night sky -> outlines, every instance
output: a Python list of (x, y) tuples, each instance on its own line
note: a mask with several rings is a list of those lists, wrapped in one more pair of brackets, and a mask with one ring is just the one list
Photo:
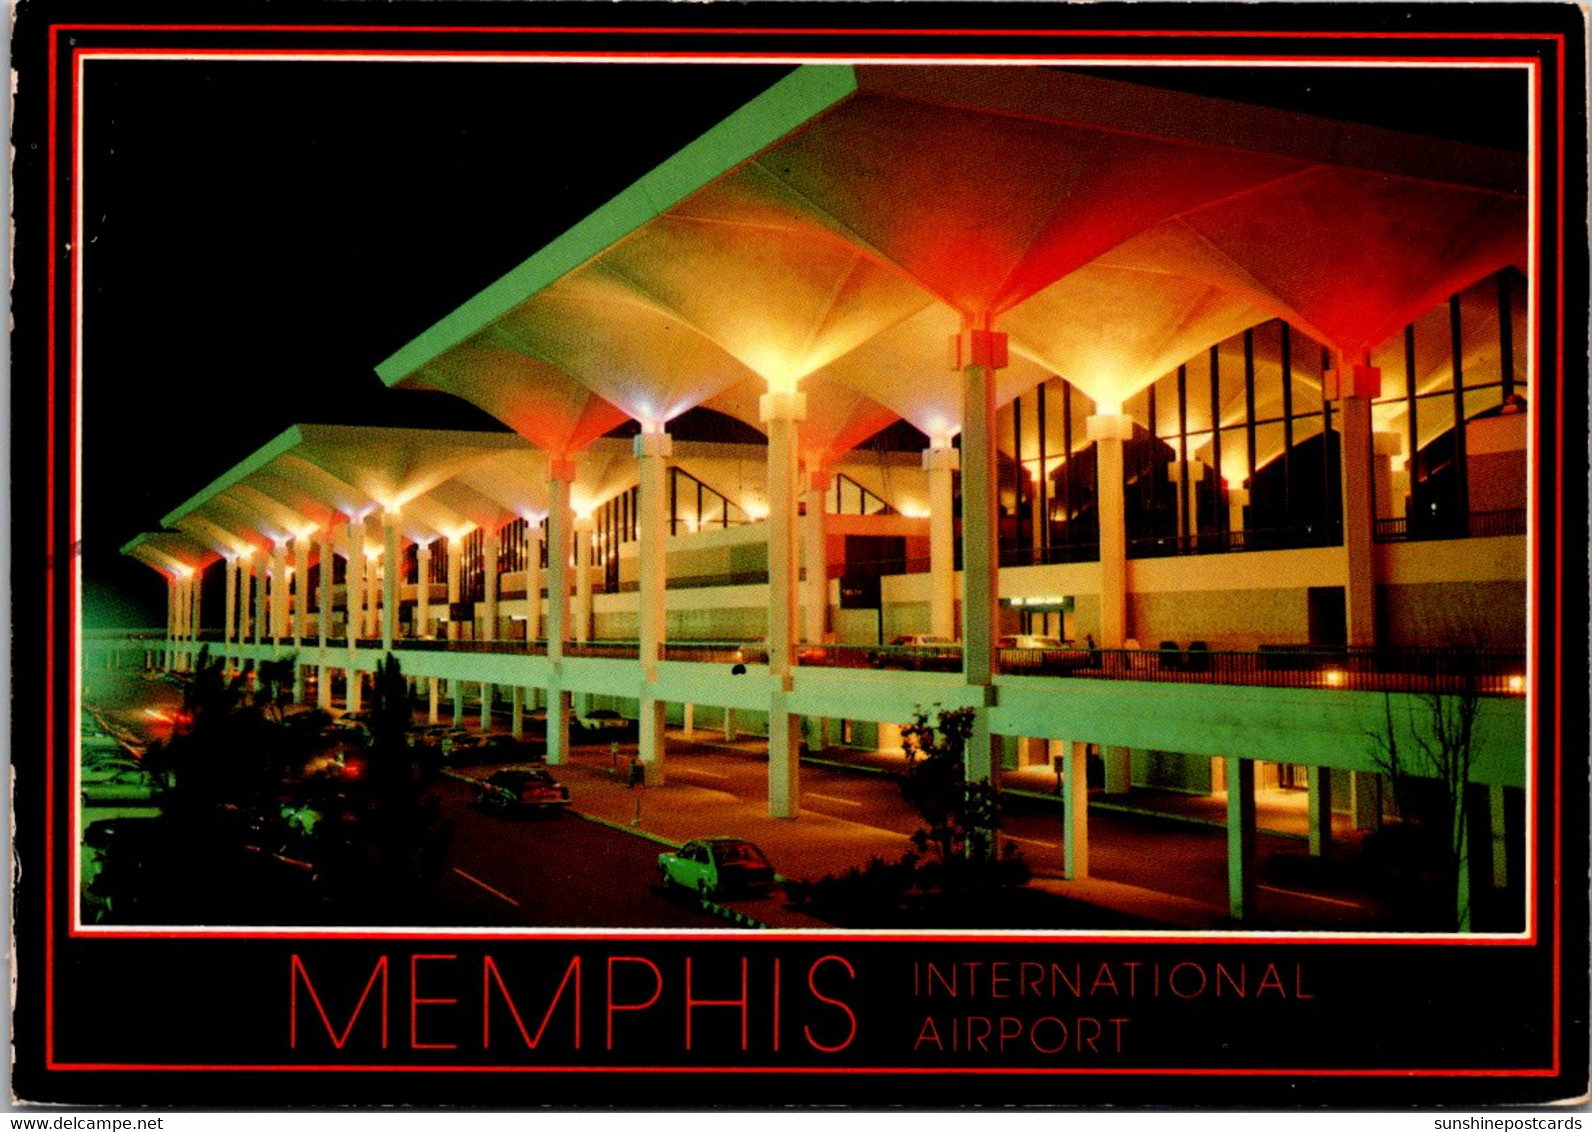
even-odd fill
[[(787, 67), (742, 65), (492, 64), (95, 60), (85, 83), (84, 600), (88, 624), (159, 625), (164, 617), (164, 582), (155, 572), (118, 554), (119, 547), (273, 436), (301, 421), (496, 429), (497, 423), (446, 395), (387, 390), (373, 372), (376, 364), (787, 71)], [(1110, 75), (1487, 144), (1524, 148), (1524, 79), (1496, 73), (1367, 71), (1183, 70), (1110, 71)]]

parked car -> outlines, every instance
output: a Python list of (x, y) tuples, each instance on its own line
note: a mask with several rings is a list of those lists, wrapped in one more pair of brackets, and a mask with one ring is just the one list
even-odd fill
[(1069, 643), (1057, 637), (1031, 634), (1018, 634), (1000, 637), (999, 642), (999, 648), (1032, 649), (1059, 649), (1068, 647)]
[(143, 763), (124, 757), (84, 758), (80, 766), (79, 779), (81, 783), (115, 781), (128, 781), (147, 773)]
[(891, 668), (924, 671), (948, 671), (962, 668), (961, 643), (947, 637), (924, 634), (903, 634), (894, 638), (888, 647), (869, 653), (869, 662), (873, 668)]
[(774, 869), (760, 849), (749, 841), (730, 837), (710, 837), (689, 841), (677, 851), (660, 854), (658, 862), (663, 887), (667, 890), (681, 888), (696, 892), (701, 896), (762, 891), (774, 882)]
[(578, 723), (584, 730), (601, 733), (606, 737), (616, 737), (625, 733), (636, 726), (635, 722), (625, 718), (616, 711), (609, 709), (595, 709), (579, 717)]
[(1001, 637), (998, 642), (1000, 649), (1018, 650), (1015, 655), (1002, 658), (1003, 670), (1018, 674), (1065, 675), (1076, 670), (1098, 666), (1100, 653), (1093, 646), (1092, 639), (1084, 646), (1055, 637), (1029, 634), (1019, 634)]
[(86, 778), (80, 783), (82, 800), (89, 805), (117, 802), (148, 801), (154, 797), (159, 788), (155, 778), (142, 767), (136, 765), (107, 775)]
[(482, 741), (481, 733), (461, 728), (450, 728), (441, 735), (439, 745), (443, 758), (448, 762), (457, 764), (476, 760)]
[(514, 766), (501, 769), (476, 783), (476, 802), (508, 810), (533, 810), (543, 812), (556, 812), (569, 805), (569, 788), (557, 782), (547, 770), (538, 767)]

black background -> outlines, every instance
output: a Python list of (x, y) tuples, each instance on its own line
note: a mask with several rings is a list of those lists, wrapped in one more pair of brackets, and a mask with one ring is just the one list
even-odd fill
[[(440, 1101), (523, 1104), (530, 1089), (522, 1073), (47, 1071), (42, 967), (53, 962), (55, 1055), (61, 1061), (140, 1063), (478, 1065), (480, 954), (490, 951), (539, 1017), (550, 972), (583, 955), (588, 999), (583, 1053), (497, 1051), (503, 1063), (734, 1069), (814, 1067), (855, 1071), (786, 1079), (778, 1097), (865, 1104), (1521, 1102), (1575, 1094), (1585, 1087), (1585, 713), (1577, 695), (1567, 704), (1562, 808), (1552, 794), (1556, 708), (1548, 681), (1539, 681), (1539, 945), (1188, 943), (553, 940), (65, 940), (62, 900), (53, 957), (43, 952), (43, 775), (65, 763), (45, 746), (44, 606), (18, 599), (15, 738), (22, 887), (17, 895), (16, 1093), (29, 1099), (174, 1104)], [(383, 390), (370, 367), (782, 73), (747, 67), (624, 67), (437, 67), (417, 86), (409, 64), (99, 63), (90, 90), (86, 217), (84, 555), (88, 602), (127, 600), (158, 615), (156, 575), (118, 559), (113, 550), (295, 420), (482, 424), (478, 414), (445, 398)], [(915, 959), (1234, 963), (1304, 965), (1311, 1001), (1054, 1000), (959, 1004), (956, 1013), (1132, 1017), (1128, 1048), (1110, 1058), (913, 1054), (922, 1015), (954, 1012), (910, 996)], [(46, 255), (58, 268), (57, 383), (66, 379), (66, 214), (54, 250), (45, 243), (48, 23), (128, 22), (132, 7), (60, 4), (25, 9), (17, 26), (16, 327), (13, 339), (13, 594), (40, 595), (49, 564), (75, 548), (43, 546), (47, 426), (64, 439), (65, 396), (46, 412)], [(57, 45), (144, 46), (847, 52), (924, 51), (1254, 52), (1259, 40), (1219, 37), (1065, 38), (671, 34), (208, 32), (58, 30)], [(1542, 250), (1544, 279), (1565, 270), (1569, 341), (1584, 341), (1583, 75), (1580, 23), (1573, 6), (1099, 6), (1065, 10), (1077, 27), (1254, 28), (1384, 31), (1553, 31), (1567, 34), (1568, 260), (1557, 265), (1550, 228)], [(1197, 82), (1210, 93), (1506, 146), (1521, 144), (1511, 91), (1469, 75), (1259, 70), (1208, 75), (1134, 73), (1140, 81)], [(313, 5), (227, 6), (229, 22), (582, 26), (622, 18), (633, 27), (816, 26), (834, 7)], [(755, 979), (781, 957), (787, 1015), (782, 1053), (738, 1052), (731, 1011), (699, 1012), (699, 1048), (686, 1052), (678, 996), (685, 956), (718, 979), (746, 954)], [(345, 1051), (288, 1046), (289, 955), (303, 955), (335, 1016), (345, 1017), (379, 954), (392, 957), (391, 1039), (385, 1052), (360, 1028)], [(774, 1095), (753, 1076), (656, 1073), (620, 1090), (609, 1073), (537, 1075), (536, 1104), (770, 1103)], [(1546, 1065), (1552, 1034), (1553, 852), (1557, 832), (1566, 850), (1561, 1077), (1310, 1076), (1310, 1069), (1493, 1069)], [(799, 1025), (833, 1023), (833, 1007), (803, 1016), (805, 966), (829, 953), (854, 964), (858, 1041), (840, 1055), (802, 1054)], [(1566, 689), (1584, 688), (1583, 633), (1559, 642), (1557, 626), (1586, 624), (1580, 521), (1566, 550), (1571, 579), (1559, 607), (1550, 576), (1538, 589), (1539, 674), (1563, 662)], [(602, 964), (615, 953), (653, 957), (669, 982), (658, 1009), (622, 1019), (623, 1040), (611, 1056), (602, 1049)], [(1581, 349), (1567, 350), (1565, 499), (1547, 476), (1538, 499), (1544, 563), (1554, 562), (1553, 515), (1585, 515)], [(1260, 44), (1270, 54), (1544, 54), (1546, 40), (1280, 39)], [(461, 957), (427, 969), (424, 994), (465, 1000), (423, 1015), (462, 1043), (456, 1052), (408, 1050), (407, 958), (416, 951)], [(846, 12), (959, 29), (1056, 19), (1054, 7), (883, 6)], [(1054, 1068), (1282, 1069), (1277, 1077), (979, 1075), (961, 1071)], [(1555, 433), (1553, 303), (1545, 302), (1536, 412), (1549, 442)], [(165, 23), (214, 21), (216, 8), (136, 5), (141, 19)], [(70, 74), (62, 67), (57, 145), (68, 145)], [(861, 1072), (888, 1065), (954, 1072), (901, 1079)], [(57, 199), (70, 200), (70, 162), (60, 162)], [(765, 993), (751, 1014), (754, 1032), (768, 1021)], [(66, 594), (55, 586), (57, 625), (67, 624)], [(67, 529), (65, 493), (57, 494), (56, 531)], [(73, 724), (56, 695), (55, 733)], [(72, 676), (57, 648), (55, 689)], [(67, 804), (57, 791), (56, 830), (66, 829)], [(1550, 182), (1542, 216), (1557, 214)]]

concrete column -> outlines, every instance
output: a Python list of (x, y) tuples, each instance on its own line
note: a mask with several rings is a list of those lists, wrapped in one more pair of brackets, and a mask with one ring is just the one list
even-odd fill
[(921, 454), (928, 481), (930, 532), (930, 630), (934, 635), (956, 640), (956, 598), (954, 490), (953, 476), (960, 466), (960, 452), (950, 446), (950, 436), (942, 435), (931, 438), (931, 447)]
[(694, 704), (686, 702), (683, 706), (683, 738), (687, 741), (692, 741), (694, 737)]
[[(367, 556), (365, 588), (366, 601), (364, 637), (369, 638), (381, 638), (381, 598), (382, 586), (387, 573), (386, 564), (380, 551)], [(367, 538), (373, 532), (367, 532)]]
[(258, 646), (269, 636), (267, 593), (267, 571), (265, 562), (261, 561), (256, 569), (251, 558), (251, 572), (254, 582), (253, 643)]
[(167, 589), (167, 612), (163, 667), (169, 672), (174, 668), (176, 651), (177, 613), (177, 578), (174, 572), (166, 575)]
[(1327, 767), (1311, 766), (1307, 768), (1308, 843), (1310, 856), (1320, 857), (1329, 854), (1332, 837), (1331, 814), (1331, 772)]
[(1087, 747), (1083, 743), (1067, 740), (1063, 742), (1062, 762), (1064, 879), (1074, 880), (1087, 878), (1089, 874), (1089, 845), (1087, 819)]
[(332, 582), (334, 570), (333, 530), (334, 524), (330, 519), (320, 533), (319, 546), (319, 569), (317, 606), (317, 629), (319, 652), (319, 664), (317, 674), (317, 707), (325, 711), (332, 706), (332, 670), (327, 664), (326, 645), (330, 632), (330, 622), (332, 607)]
[(428, 678), (428, 723), (435, 725), (440, 722), (439, 707), (439, 677), (432, 676)]
[(381, 603), (381, 634), (383, 651), (391, 651), (395, 640), (399, 605), (399, 586), (401, 570), (399, 514), (396, 510), (384, 510), (382, 522), (384, 535), (383, 566), (383, 579)]
[(990, 779), (998, 758), (987, 708), (993, 705), (995, 657), (999, 627), (998, 606), (999, 580), (995, 414), (996, 370), (1005, 364), (1005, 334), (991, 331), (969, 331), (958, 337), (970, 340), (969, 356), (963, 357), (962, 503), (963, 583), (962, 621), (963, 665), (965, 683), (982, 692), (984, 707), (975, 708), (972, 733), (964, 761), (965, 775), (970, 782)]
[(563, 659), (565, 645), (569, 638), (569, 581), (568, 570), (573, 521), (570, 506), (570, 494), (576, 471), (575, 460), (566, 458), (549, 460), (549, 508), (546, 534), (547, 544), (547, 588), (546, 623), (547, 653), (552, 674), (546, 690), (546, 761), (556, 766), (566, 759), (569, 748), (571, 696), (563, 687)]
[(643, 432), (634, 438), (633, 447), (639, 470), (638, 521), (639, 622), (640, 658), (647, 681), (654, 680), (665, 635), (666, 617), (666, 551), (665, 508), (667, 503), (666, 474), (673, 443), (660, 424), (643, 422)]
[(1337, 392), (1340, 402), (1341, 477), (1348, 641), (1351, 646), (1369, 647), (1375, 645), (1375, 575), (1373, 551), (1372, 456), (1371, 401), (1381, 394), (1381, 370), (1367, 365), (1346, 365), (1340, 358), (1338, 369), (1327, 374), (1327, 392)]
[(252, 551), (244, 551), (234, 562), (234, 569), (236, 573), (235, 593), (235, 624), (233, 628), (232, 640), (238, 645), (246, 644), (248, 639), (248, 614), (250, 598), (248, 567), (248, 558)]
[(1101, 648), (1121, 649), (1127, 637), (1125, 500), (1123, 478), (1123, 442), (1132, 437), (1132, 419), (1119, 412), (1091, 415), (1087, 421), (1088, 436), (1096, 443), (1097, 462), (1100, 569), (1100, 610)]
[(284, 542), (277, 542), (274, 547), (272, 556), (270, 590), (271, 624), (270, 634), (275, 644), (280, 645), (283, 638), (289, 635), (288, 624), (289, 608), (288, 604), (289, 588), (287, 581), (286, 546)]
[(223, 646), (230, 646), (236, 639), (236, 620), (237, 588), (236, 559), (226, 558), (223, 562), (225, 573), (225, 614), (223, 634)]
[(347, 525), (348, 549), (345, 574), (345, 604), (346, 636), (351, 654), (356, 638), (362, 635), (365, 599), (364, 593), (367, 561), (365, 553), (365, 526), (362, 518), (351, 518)]
[(569, 750), (571, 709), (570, 694), (555, 681), (547, 688), (546, 762), (550, 765), (560, 765), (565, 761)]
[(192, 610), (193, 576), (191, 570), (178, 580), (178, 616), (177, 637), (179, 644), (179, 667), (186, 671), (192, 667)]
[(487, 732), (491, 727), (491, 708), (494, 689), (493, 685), (483, 681), (480, 685), (480, 731)]
[(776, 685), (771, 698), (769, 725), (768, 810), (770, 817), (795, 818), (799, 810), (800, 717), (791, 713), (787, 703), (792, 684), (798, 627), (797, 497), (798, 425), (806, 416), (806, 395), (793, 391), (768, 392), (760, 398), (760, 413), (768, 438), (767, 461), (767, 549), (769, 600), (767, 617), (769, 666)]
[(449, 682), (452, 699), (452, 712), (451, 725), (456, 728), (462, 728), (464, 724), (465, 707), (464, 686), (463, 681), (453, 677)]
[(417, 549), (417, 576), (415, 630), (415, 635), (420, 638), (427, 638), (431, 637), (430, 591), (431, 553), (430, 542), (422, 542)]
[(566, 642), (570, 639), (569, 624), (569, 566), (572, 520), (570, 509), (570, 489), (575, 473), (574, 460), (550, 461), (550, 503), (547, 537), (548, 541), (547, 596), (546, 610), (548, 655), (551, 660), (561, 664)]
[(1102, 746), (1102, 755), (1105, 771), (1104, 792), (1111, 795), (1127, 795), (1131, 789), (1131, 750), (1125, 747), (1115, 746)]
[(511, 735), (517, 739), (523, 737), (524, 723), (524, 689), (517, 685), (512, 688), (511, 697)]
[(1255, 896), (1255, 846), (1256, 824), (1254, 789), (1254, 761), (1230, 755), (1226, 757), (1228, 872), (1229, 882), (1229, 915), (1236, 920), (1244, 920), (1253, 912)]
[(460, 626), (453, 613), (461, 599), (461, 574), (462, 536), (450, 536), (447, 542), (447, 576), (448, 598), (450, 609), (447, 636), (449, 640), (460, 640)]
[(591, 573), (593, 558), (593, 536), (595, 524), (590, 515), (576, 520), (574, 525), (575, 535), (576, 598), (574, 614), (573, 637), (576, 642), (585, 643), (590, 639), (593, 610), (593, 595)]
[(302, 648), (307, 632), (307, 619), (309, 599), (309, 534), (294, 536), (294, 565), (292, 635), (295, 648)]
[(724, 708), (723, 723), (723, 738), (728, 742), (735, 740), (736, 732), (734, 722), (734, 709), (731, 707)]
[(805, 580), (802, 584), (803, 639), (810, 643), (821, 643), (824, 639), (828, 620), (829, 590), (827, 574), (827, 535), (826, 506), (832, 482), (832, 476), (818, 472), (808, 476), (807, 489), (802, 498), (806, 510), (801, 520)]
[(673, 443), (659, 422), (642, 422), (643, 431), (633, 439), (633, 451), (639, 466), (638, 519), (638, 564), (640, 587), (638, 606), (639, 659), (644, 677), (639, 696), (639, 756), (648, 786), (663, 784), (665, 755), (664, 702), (654, 694), (666, 628), (666, 549), (665, 508), (667, 503), (666, 474)]
[(498, 638), (499, 607), (499, 531), (494, 525), (484, 529), (483, 547), (484, 607), (482, 640), (494, 640)]
[(335, 552), (333, 548), (333, 523), (329, 522), (320, 534), (319, 547), (319, 568), (317, 605), (317, 633), (320, 645), (323, 649), (331, 632), (332, 597), (335, 560)]
[(202, 619), (201, 614), (203, 567), (198, 567), (189, 579), (191, 612), (190, 637), (193, 654), (197, 655), (198, 643), (202, 628)]
[(187, 611), (187, 590), (186, 579), (179, 573), (173, 581), (172, 596), (172, 629), (170, 633), (174, 658), (173, 667), (180, 671), (185, 668)]
[(350, 712), (361, 710), (362, 676), (356, 666), (356, 641), (363, 634), (366, 581), (368, 562), (365, 551), (365, 526), (363, 517), (349, 519), (347, 526), (348, 551), (345, 575), (345, 603), (347, 652), (345, 709)]

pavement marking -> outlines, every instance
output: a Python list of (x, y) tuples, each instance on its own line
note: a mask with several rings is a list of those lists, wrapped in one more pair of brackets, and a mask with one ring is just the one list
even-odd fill
[(1338, 906), (1357, 909), (1363, 909), (1364, 905), (1358, 903), (1297, 891), (1284, 889), (1266, 885), (1256, 885), (1259, 889), (1275, 893), (1322, 902)]
[(1021, 843), (1035, 845), (1052, 849), (1060, 849), (1061, 845), (1057, 843), (1022, 837), (1009, 834), (1001, 834), (1000, 836), (1005, 839)]
[(863, 806), (863, 803), (853, 800), (812, 792), (806, 792), (804, 796), (807, 798), (827, 801), (857, 807)]
[(517, 907), (521, 906), (520, 902), (459, 868), (453, 866), (452, 871), (461, 877), (511, 905)]
[(682, 767), (678, 769), (684, 773), (703, 776), (718, 779), (727, 779), (731, 777), (730, 775), (700, 769), (692, 767)]

